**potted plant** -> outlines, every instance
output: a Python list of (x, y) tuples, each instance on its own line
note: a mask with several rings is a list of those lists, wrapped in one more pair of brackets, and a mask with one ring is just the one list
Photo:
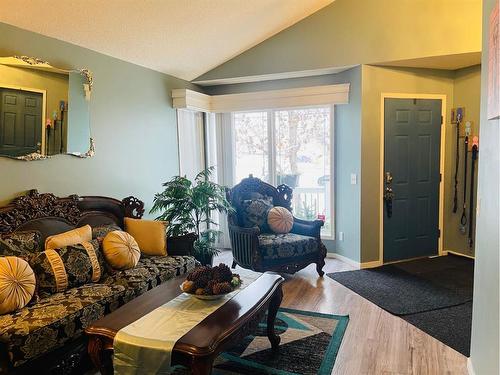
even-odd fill
[(232, 212), (233, 208), (226, 198), (226, 188), (209, 180), (214, 168), (212, 167), (200, 172), (193, 181), (181, 176), (176, 176), (161, 185), (165, 188), (162, 192), (155, 194), (151, 213), (161, 212), (156, 219), (169, 222), (167, 233), (168, 239), (174, 239), (178, 245), (185, 247), (187, 241), (191, 243), (195, 258), (205, 265), (211, 265), (213, 256), (218, 254), (219, 250), (214, 246), (221, 231), (211, 228), (219, 226), (212, 218), (212, 213), (216, 212), (223, 213)]

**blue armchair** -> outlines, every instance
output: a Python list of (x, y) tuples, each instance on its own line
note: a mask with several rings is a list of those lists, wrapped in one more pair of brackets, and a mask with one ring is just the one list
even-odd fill
[[(294, 223), (290, 232), (286, 234), (274, 234), (267, 227), (267, 207), (280, 206), (291, 211), (292, 189), (286, 185), (281, 185), (276, 188), (256, 178), (250, 176), (228, 191), (226, 196), (236, 210), (229, 215), (229, 231), (233, 257), (233, 269), (237, 264), (242, 267), (260, 272), (273, 271), (292, 274), (315, 262), (317, 271), (320, 276), (324, 275), (323, 267), (325, 263), (326, 249), (321, 241), (320, 232), (324, 223), (320, 220), (310, 221), (294, 218)], [(255, 222), (261, 219), (260, 223)]]

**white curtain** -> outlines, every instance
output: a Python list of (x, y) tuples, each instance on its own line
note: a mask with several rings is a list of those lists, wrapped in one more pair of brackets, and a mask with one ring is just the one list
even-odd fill
[[(219, 113), (209, 115), (207, 134), (208, 154), (211, 162), (210, 166), (215, 166), (216, 173), (214, 176), (216, 181), (221, 185), (229, 187), (234, 186), (233, 175), (233, 145), (232, 138), (231, 117), (231, 113)], [(227, 215), (218, 215), (219, 229), (222, 233), (220, 237), (218, 246), (224, 248), (230, 248), (230, 242), (228, 232), (228, 228)]]
[(191, 180), (201, 171), (205, 168), (204, 146), (203, 113), (195, 111), (183, 109), (177, 109), (177, 116), (179, 155), (179, 174), (186, 177)]

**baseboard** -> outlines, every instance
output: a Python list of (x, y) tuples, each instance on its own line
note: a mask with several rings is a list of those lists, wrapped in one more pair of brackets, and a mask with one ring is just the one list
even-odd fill
[(361, 264), (361, 268), (364, 269), (378, 267), (383, 265), (383, 262), (379, 260), (375, 260), (377, 261), (363, 262)]
[(356, 269), (361, 269), (361, 267), (360, 263), (342, 255), (335, 253), (328, 252), (327, 254), (327, 258), (332, 258), (337, 259), (349, 265), (350, 265)]
[(475, 257), (473, 256), (464, 254), (456, 251), (450, 250), (445, 250), (443, 253), (443, 255), (452, 254), (458, 256), (465, 257), (471, 259), (475, 259)]
[(383, 264), (380, 260), (375, 261), (365, 262), (360, 263), (342, 255), (335, 253), (328, 252), (327, 255), (328, 258), (332, 258), (337, 259), (347, 264), (348, 264), (356, 269), (363, 269), (377, 267), (382, 265)]
[(467, 360), (467, 367), (468, 375), (475, 375), (475, 373), (472, 362), (470, 357), (468, 357)]

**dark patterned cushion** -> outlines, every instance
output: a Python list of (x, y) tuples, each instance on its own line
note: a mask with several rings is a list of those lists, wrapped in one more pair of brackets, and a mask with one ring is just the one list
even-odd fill
[(110, 224), (108, 225), (100, 226), (92, 228), (92, 238), (95, 239), (99, 239), (103, 238), (109, 233), (113, 231), (122, 231), (124, 230), (117, 225), (115, 224)]
[(267, 216), (269, 211), (273, 206), (271, 198), (260, 198), (262, 199), (244, 200), (242, 202), (242, 211), (241, 215), (242, 219), (242, 226), (249, 228), (257, 226), (262, 231), (268, 231), (267, 222)]
[(26, 307), (14, 313), (0, 316), (0, 342), (5, 342), (13, 366), (18, 366), (29, 360), (35, 359), (45, 353), (60, 347), (82, 335), (86, 326), (116, 309), (133, 298), (133, 293), (121, 285), (112, 285), (92, 284), (73, 288), (62, 293), (57, 293), (47, 298), (40, 300), (37, 304)]
[(263, 234), (259, 235), (259, 249), (263, 260), (276, 260), (287, 259), (305, 255), (318, 251), (318, 242), (316, 238), (292, 233), (285, 234)]
[(137, 296), (174, 277), (185, 274), (195, 268), (195, 259), (190, 256), (142, 256), (137, 266), (131, 269), (117, 272), (113, 275), (109, 275), (101, 282), (107, 284), (113, 284), (122, 285), (134, 291)]
[(22, 258), (29, 262), (31, 258), (37, 255), (42, 250), (41, 241), (41, 233), (37, 231), (21, 231), (2, 235), (0, 238), (0, 255), (5, 256), (14, 256)]
[(38, 287), (38, 294), (42, 297), (71, 288), (93, 282), (98, 282), (102, 275), (101, 267), (98, 260), (99, 244), (99, 240), (94, 240), (85, 243), (63, 247), (59, 249), (49, 250), (39, 253), (31, 262), (32, 267), (37, 277)]

